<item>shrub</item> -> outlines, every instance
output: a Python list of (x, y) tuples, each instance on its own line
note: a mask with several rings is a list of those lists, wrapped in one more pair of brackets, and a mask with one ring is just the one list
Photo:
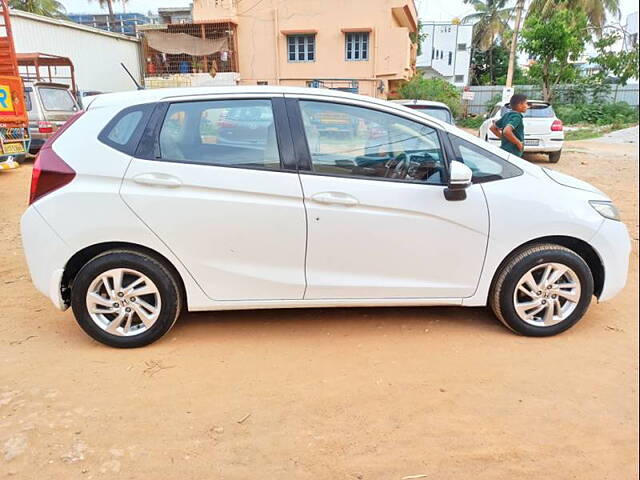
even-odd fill
[(621, 124), (638, 123), (638, 109), (624, 102), (612, 103), (599, 103), (584, 103), (557, 105), (555, 109), (557, 115), (565, 124), (591, 124), (600, 126), (604, 125)]
[(480, 116), (470, 116), (465, 118), (460, 119), (457, 123), (458, 126), (462, 128), (479, 129), (484, 121), (484, 117)]
[(459, 90), (445, 80), (438, 78), (424, 78), (421, 73), (417, 73), (405, 84), (399, 89), (400, 98), (407, 99), (416, 99), (438, 101), (446, 104), (451, 110), (455, 118), (459, 115), (461, 106), (461, 95)]

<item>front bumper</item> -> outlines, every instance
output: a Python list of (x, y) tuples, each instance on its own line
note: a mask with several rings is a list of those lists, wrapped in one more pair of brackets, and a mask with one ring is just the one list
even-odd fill
[(65, 265), (67, 260), (70, 256), (70, 250), (66, 244), (55, 232), (32, 205), (26, 210), (21, 219), (21, 231), (23, 247), (31, 278), (37, 290), (49, 298), (58, 309), (63, 310), (67, 308), (61, 296), (61, 283)]
[(624, 287), (628, 278), (629, 258), (631, 250), (631, 244), (629, 235), (626, 227), (624, 223), (612, 220), (605, 220), (600, 228), (590, 243), (595, 249), (599, 255), (604, 267), (604, 283), (602, 291), (598, 298), (602, 302), (610, 299), (617, 295)]

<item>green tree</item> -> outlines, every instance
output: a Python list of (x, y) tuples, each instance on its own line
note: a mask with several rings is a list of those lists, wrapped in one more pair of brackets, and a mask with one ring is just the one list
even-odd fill
[(506, 38), (510, 32), (509, 19), (513, 10), (511, 7), (507, 7), (507, 0), (465, 0), (465, 3), (470, 4), (474, 7), (475, 13), (468, 15), (462, 19), (462, 23), (474, 23), (472, 42), (474, 51), (488, 52), (487, 59), (487, 63), (489, 67), (489, 83), (493, 83), (495, 80), (494, 70), (493, 66), (494, 62), (492, 48), (495, 45), (498, 38)]
[(461, 95), (459, 90), (444, 79), (438, 78), (425, 78), (422, 73), (418, 73), (400, 88), (399, 92), (400, 98), (407, 99), (419, 99), (437, 101), (445, 103), (451, 110), (454, 116), (458, 116), (460, 112), (461, 102)]
[[(476, 85), (484, 85), (505, 84), (509, 58), (509, 49), (501, 43), (497, 43), (485, 51), (475, 49), (472, 54), (471, 65), (471, 84)], [(514, 84), (524, 84), (527, 80), (521, 69), (516, 65), (514, 76)]]
[(590, 61), (594, 64), (599, 66), (600, 70), (596, 76), (601, 83), (614, 76), (620, 84), (625, 85), (629, 79), (640, 77), (639, 67), (639, 44), (635, 43), (631, 49), (627, 50), (620, 50), (613, 47), (622, 39), (621, 35), (616, 32), (609, 32), (597, 40), (594, 44), (596, 51), (596, 55), (591, 57)]
[(14, 9), (21, 10), (40, 15), (57, 18), (66, 18), (66, 11), (64, 6), (59, 2), (55, 0), (9, 0), (9, 7)]
[(586, 15), (590, 26), (600, 31), (605, 25), (607, 13), (618, 17), (620, 13), (619, 4), (620, 0), (532, 0), (528, 12), (528, 17), (536, 17), (540, 19), (545, 19), (551, 17), (558, 9), (579, 10), (583, 11)]
[(583, 53), (590, 36), (587, 26), (587, 16), (580, 10), (574, 10), (558, 9), (545, 19), (535, 15), (528, 15), (522, 33), (522, 48), (537, 64), (533, 67), (533, 72), (538, 71), (544, 100), (548, 101), (552, 100), (554, 87), (561, 81), (566, 80), (566, 74), (575, 68), (570, 62), (578, 60), (579, 56)]

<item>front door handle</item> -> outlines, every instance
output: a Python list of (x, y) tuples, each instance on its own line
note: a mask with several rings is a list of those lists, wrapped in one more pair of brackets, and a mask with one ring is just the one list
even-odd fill
[(312, 195), (311, 199), (317, 203), (350, 206), (355, 206), (359, 204), (358, 200), (352, 196), (344, 193), (338, 192), (323, 192)]
[(133, 177), (133, 181), (140, 184), (144, 185), (153, 186), (159, 186), (173, 188), (181, 187), (182, 183), (178, 178), (166, 174), (152, 173), (147, 173), (145, 174), (141, 174)]

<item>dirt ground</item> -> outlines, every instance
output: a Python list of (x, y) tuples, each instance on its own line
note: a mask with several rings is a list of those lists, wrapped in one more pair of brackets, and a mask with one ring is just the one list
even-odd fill
[(87, 338), (68, 312), (58, 312), (32, 287), (22, 254), (18, 223), (27, 201), (31, 165), (0, 176), (0, 478), (41, 479), (395, 479), (423, 475), (432, 479), (624, 479), (638, 477), (638, 158), (637, 145), (584, 141), (574, 143), (555, 168), (593, 183), (614, 197), (633, 238), (632, 266), (626, 291), (610, 302), (592, 305), (585, 318), (572, 330), (551, 339), (532, 339), (515, 336), (502, 327), (486, 309), (436, 308), (316, 309), (185, 314), (166, 338), (146, 348), (126, 351), (107, 348)]

